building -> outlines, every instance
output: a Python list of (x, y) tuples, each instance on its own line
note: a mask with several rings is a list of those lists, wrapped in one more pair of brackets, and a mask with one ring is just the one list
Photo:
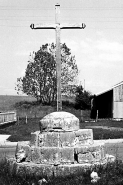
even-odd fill
[(110, 118), (119, 119), (123, 119), (123, 81), (119, 83), (114, 86), (110, 89), (104, 92), (100, 93), (96, 95), (96, 107), (98, 111), (98, 117), (101, 118)]

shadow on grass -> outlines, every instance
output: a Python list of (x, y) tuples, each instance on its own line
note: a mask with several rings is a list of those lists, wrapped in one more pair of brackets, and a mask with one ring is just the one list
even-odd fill
[(95, 129), (94, 127), (93, 132), (93, 138), (94, 140), (109, 139), (118, 139), (123, 138), (123, 131), (112, 130), (114, 131), (110, 130), (102, 129), (99, 128)]
[(12, 142), (23, 141), (29, 141), (31, 138), (31, 132), (35, 132), (35, 131), (39, 130), (39, 126), (40, 118), (30, 118), (27, 120), (27, 124), (25, 118), (22, 118), (18, 120), (20, 121), (13, 125), (8, 125), (8, 127), (0, 127), (0, 134), (5, 134), (12, 135), (7, 139)]

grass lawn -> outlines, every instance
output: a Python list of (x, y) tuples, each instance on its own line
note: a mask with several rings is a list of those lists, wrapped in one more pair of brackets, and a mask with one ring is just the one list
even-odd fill
[(8, 128), (7, 125), (5, 126), (0, 127), (0, 134), (6, 134), (11, 135), (9, 139), (8, 140), (13, 142), (22, 141), (26, 141), (30, 140), (31, 136), (31, 132), (35, 132), (35, 131), (39, 130), (39, 124), (40, 118), (29, 118), (26, 125), (26, 121), (25, 118), (22, 118), (19, 120), (19, 124), (17, 123), (13, 125), (10, 125)]
[[(122, 161), (116, 161), (112, 163), (108, 163), (107, 165), (101, 166), (94, 166), (94, 167), (87, 170), (88, 171), (82, 170), (78, 172), (74, 175), (72, 175), (65, 177), (51, 177), (49, 178), (42, 174), (39, 175), (41, 176), (36, 176), (36, 174), (30, 175), (28, 174), (24, 171), (21, 172), (21, 175), (17, 174), (15, 168), (11, 168), (10, 163), (8, 163), (8, 161), (4, 160), (6, 161), (1, 161), (0, 164), (1, 168), (0, 169), (0, 184), (3, 185), (36, 185), (40, 184), (37, 182), (43, 178), (45, 178), (47, 182), (47, 183), (44, 184), (51, 185), (93, 185), (91, 184), (100, 185), (122, 185), (123, 183), (123, 165)], [(96, 183), (92, 183), (91, 180), (90, 173), (91, 175), (92, 171), (94, 171), (98, 173), (98, 175), (100, 178)]]
[[(93, 132), (94, 140), (107, 139), (114, 139), (123, 138), (123, 130), (114, 130), (116, 129), (111, 130), (99, 128), (93, 128)], [(94, 126), (111, 127), (119, 128), (123, 128), (123, 121), (109, 120), (100, 120), (97, 122), (84, 122), (80, 123), (80, 127), (81, 129), (84, 128), (90, 128)]]
[[(0, 127), (0, 134), (6, 134), (11, 135), (8, 140), (13, 142), (22, 141), (26, 141), (30, 140), (31, 134), (31, 132), (35, 132), (35, 131), (39, 130), (39, 122), (41, 118), (29, 118), (27, 124), (25, 118), (20, 118), (19, 123), (20, 124), (10, 125), (9, 124), (9, 128), (7, 125), (3, 127), (4, 126)], [(94, 140), (107, 139), (112, 139), (123, 138), (123, 131), (121, 131), (113, 130), (113, 131), (100, 128), (94, 128), (93, 130)], [(80, 123), (80, 128), (86, 128), (87, 125), (88, 127), (88, 128), (92, 126), (104, 126), (115, 127), (119, 127), (123, 128), (123, 121), (119, 121), (105, 120), (101, 120), (103, 121), (93, 122), (84, 122)]]
[(80, 123), (80, 126), (81, 128), (87, 126), (103, 126), (114, 127), (118, 127), (123, 128), (123, 121), (122, 120), (120, 121), (112, 120), (108, 119), (110, 120), (106, 119), (108, 120), (104, 119), (101, 119), (103, 120), (98, 120), (98, 122), (84, 122)]

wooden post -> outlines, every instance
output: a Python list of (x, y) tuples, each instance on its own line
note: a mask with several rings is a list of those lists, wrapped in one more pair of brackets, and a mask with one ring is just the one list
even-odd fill
[(4, 122), (5, 119), (4, 118), (4, 113), (3, 116), (3, 124)]
[(97, 111), (96, 118), (96, 123), (98, 120), (98, 109)]
[(60, 19), (59, 21), (60, 8), (59, 10), (60, 6), (58, 3), (57, 5), (55, 5), (56, 14), (55, 15), (56, 31), (56, 63), (57, 79), (57, 111), (61, 111), (62, 109), (62, 105), (61, 90), (61, 56), (60, 41)]
[(17, 118), (17, 125), (19, 125), (19, 115)]
[(26, 125), (27, 123), (27, 114), (26, 116)]
[(83, 111), (81, 110), (80, 116), (81, 115), (80, 121), (83, 122)]

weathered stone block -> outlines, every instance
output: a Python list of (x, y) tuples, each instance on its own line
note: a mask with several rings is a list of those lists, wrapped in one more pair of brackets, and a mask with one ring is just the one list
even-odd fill
[(75, 139), (76, 143), (75, 141), (75, 146), (78, 145), (89, 145), (93, 143), (93, 134), (92, 129), (79, 129), (78, 131), (74, 131), (75, 133), (76, 138)]
[(74, 132), (60, 132), (59, 135), (59, 146), (62, 147), (67, 147), (68, 146), (69, 147), (74, 146), (75, 134)]
[(93, 145), (89, 145), (83, 146), (85, 145), (81, 146), (78, 146), (74, 148), (75, 153), (83, 153), (94, 152), (98, 150), (104, 150), (104, 144), (101, 145), (97, 144), (99, 145), (91, 144)]
[(97, 144), (94, 144), (86, 146), (75, 147), (74, 149), (74, 153), (78, 156), (76, 157), (79, 163), (89, 162), (89, 163), (93, 162), (91, 163), (102, 160), (105, 156), (104, 149), (104, 143), (100, 144), (101, 145)]
[(45, 143), (45, 134), (41, 133), (38, 135), (38, 146), (40, 147), (44, 147)]
[(59, 133), (57, 132), (46, 132), (41, 134), (45, 135), (43, 137), (44, 141), (43, 139), (44, 145), (44, 147), (58, 147), (59, 145)]
[(99, 159), (103, 159), (105, 156), (106, 155), (105, 150), (105, 143), (95, 143), (92, 145), (91, 146), (88, 150), (93, 153), (94, 157), (96, 155), (95, 159), (98, 160)]
[(66, 147), (58, 149), (60, 150), (60, 154), (61, 160), (60, 159), (61, 163), (74, 163), (74, 148), (70, 147)]
[(59, 148), (55, 147), (50, 148), (48, 147), (42, 147), (44, 148), (40, 148), (41, 158), (41, 163), (44, 164), (57, 164), (55, 165), (60, 164), (60, 155)]
[(101, 151), (99, 150), (94, 152), (82, 153), (84, 154), (80, 153), (78, 155), (78, 163), (92, 163), (97, 162), (103, 159), (102, 156)]
[(18, 175), (23, 177), (25, 174), (26, 173), (28, 175), (34, 175), (35, 173), (35, 176), (40, 176), (44, 177), (42, 176), (46, 177), (45, 176), (49, 177), (54, 175), (54, 171), (55, 167), (53, 165), (47, 164), (42, 164), (30, 163), (24, 162), (22, 163), (14, 163), (13, 166), (15, 170), (16, 168), (16, 172)]
[(93, 160), (93, 156), (91, 152), (83, 154), (80, 154), (82, 153), (78, 154), (78, 162), (81, 163), (91, 163)]
[(40, 160), (42, 161), (39, 161), (43, 164), (53, 164), (57, 165), (61, 163), (74, 163), (74, 148), (67, 147), (63, 148), (53, 147), (51, 148), (47, 147), (44, 147), (40, 148), (40, 155), (41, 153)]
[(38, 146), (38, 138), (40, 131), (36, 131), (36, 132), (31, 133), (31, 137), (30, 144), (31, 146), (35, 145), (33, 146)]
[(48, 129), (48, 130), (56, 128), (60, 128), (64, 130), (78, 130), (79, 128), (79, 119), (72, 114), (67, 112), (55, 112), (51, 113), (44, 117), (40, 122), (40, 127), (44, 129)]
[(23, 142), (18, 142), (17, 145), (15, 155), (16, 157), (16, 155), (19, 151), (23, 149), (25, 151), (26, 155), (25, 161), (29, 161), (27, 162), (31, 161), (31, 147), (29, 146), (29, 142), (27, 141), (21, 141)]
[(31, 147), (32, 151), (31, 149), (32, 162), (37, 164), (41, 163), (42, 158), (41, 154), (40, 149), (39, 147), (33, 147), (35, 146)]
[(97, 150), (99, 151), (92, 152), (93, 157), (93, 161), (100, 161), (102, 158), (102, 151), (101, 150)]

